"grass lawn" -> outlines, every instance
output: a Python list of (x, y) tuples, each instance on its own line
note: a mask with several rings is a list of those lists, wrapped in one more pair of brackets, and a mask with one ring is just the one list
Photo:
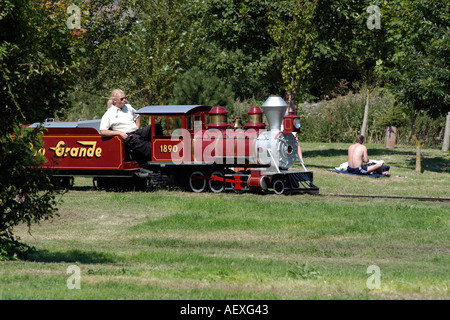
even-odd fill
[[(30, 234), (25, 226), (17, 226), (16, 233), (24, 242), (37, 250), (28, 261), (0, 261), (0, 299), (285, 299), (289, 300), (320, 299), (449, 299), (450, 247), (450, 202), (401, 199), (342, 198), (330, 196), (297, 195), (293, 196), (263, 195), (246, 193), (202, 194), (162, 190), (150, 193), (132, 192), (119, 193), (77, 189), (63, 195), (58, 218), (32, 226)], [(314, 183), (320, 187), (321, 194), (344, 194), (435, 197), (450, 198), (450, 154), (426, 147), (422, 164), (424, 173), (414, 172), (414, 146), (398, 146), (392, 151), (381, 145), (368, 145), (370, 159), (385, 160), (391, 167), (391, 177), (377, 179), (332, 173), (327, 171), (346, 161), (346, 144), (303, 143), (302, 148), (307, 168), (314, 171)], [(72, 282), (71, 265), (79, 269), (79, 282)], [(76, 178), (76, 186), (90, 185), (90, 179)], [(68, 284), (80, 283), (80, 289), (68, 289)]]

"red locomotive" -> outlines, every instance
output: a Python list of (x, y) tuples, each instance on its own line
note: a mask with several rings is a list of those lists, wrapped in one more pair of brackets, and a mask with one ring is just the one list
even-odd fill
[[(128, 150), (120, 136), (108, 138), (102, 137), (99, 132), (100, 120), (95, 120), (72, 122), (50, 122), (32, 124), (31, 127), (44, 126), (48, 130), (43, 137), (44, 148), (40, 151), (46, 158), (45, 168), (54, 169), (54, 176), (66, 184), (70, 184), (75, 176), (93, 177), (97, 187), (104, 189), (120, 189), (124, 187), (147, 190), (162, 186), (183, 188), (196, 192), (203, 192), (209, 190), (213, 192), (257, 190), (272, 190), (277, 194), (300, 193), (319, 193), (319, 188), (313, 184), (313, 173), (304, 167), (305, 171), (288, 171), (298, 157), (298, 145), (296, 139), (292, 133), (300, 129), (300, 118), (291, 112), (285, 115), (288, 106), (280, 97), (270, 96), (261, 108), (252, 107), (248, 114), (248, 123), (243, 126), (239, 117), (235, 117), (231, 126), (227, 121), (227, 112), (225, 108), (202, 105), (180, 105), (148, 106), (136, 111), (142, 116), (148, 116), (151, 124), (152, 159), (142, 159)], [(263, 110), (269, 123), (269, 131), (263, 122)]]

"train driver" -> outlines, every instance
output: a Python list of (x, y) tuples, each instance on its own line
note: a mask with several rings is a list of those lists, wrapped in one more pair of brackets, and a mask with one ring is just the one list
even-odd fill
[(100, 132), (102, 136), (106, 137), (118, 135), (122, 137), (129, 148), (138, 152), (146, 158), (151, 159), (151, 145), (150, 141), (151, 137), (151, 129), (150, 125), (140, 129), (140, 118), (135, 109), (131, 105), (126, 103), (126, 97), (125, 92), (119, 89), (112, 90), (111, 96), (108, 102), (108, 108), (101, 120), (100, 127)]

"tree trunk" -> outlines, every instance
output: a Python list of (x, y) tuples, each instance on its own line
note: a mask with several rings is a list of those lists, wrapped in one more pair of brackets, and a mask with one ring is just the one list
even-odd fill
[(446, 117), (446, 123), (445, 127), (443, 143), (442, 147), (442, 151), (449, 151), (450, 137), (450, 112), (449, 112)]
[(394, 149), (396, 142), (396, 140), (397, 128), (393, 126), (389, 126), (386, 128), (385, 139), (385, 147), (388, 149)]
[(421, 166), (421, 143), (419, 139), (417, 138), (415, 130), (415, 120), (414, 116), (411, 116), (411, 124), (412, 136), (416, 144), (416, 162), (415, 171), (422, 173)]
[(365, 138), (367, 134), (367, 126), (369, 111), (369, 106), (370, 92), (371, 91), (367, 90), (366, 100), (364, 112), (364, 116), (362, 125), (361, 130), (361, 136), (362, 134)]

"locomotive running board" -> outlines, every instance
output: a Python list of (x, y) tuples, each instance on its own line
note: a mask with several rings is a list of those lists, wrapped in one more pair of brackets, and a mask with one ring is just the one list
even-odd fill
[(271, 182), (270, 187), (278, 194), (318, 194), (320, 188), (313, 184), (313, 171), (283, 171), (275, 174), (271, 178)]

